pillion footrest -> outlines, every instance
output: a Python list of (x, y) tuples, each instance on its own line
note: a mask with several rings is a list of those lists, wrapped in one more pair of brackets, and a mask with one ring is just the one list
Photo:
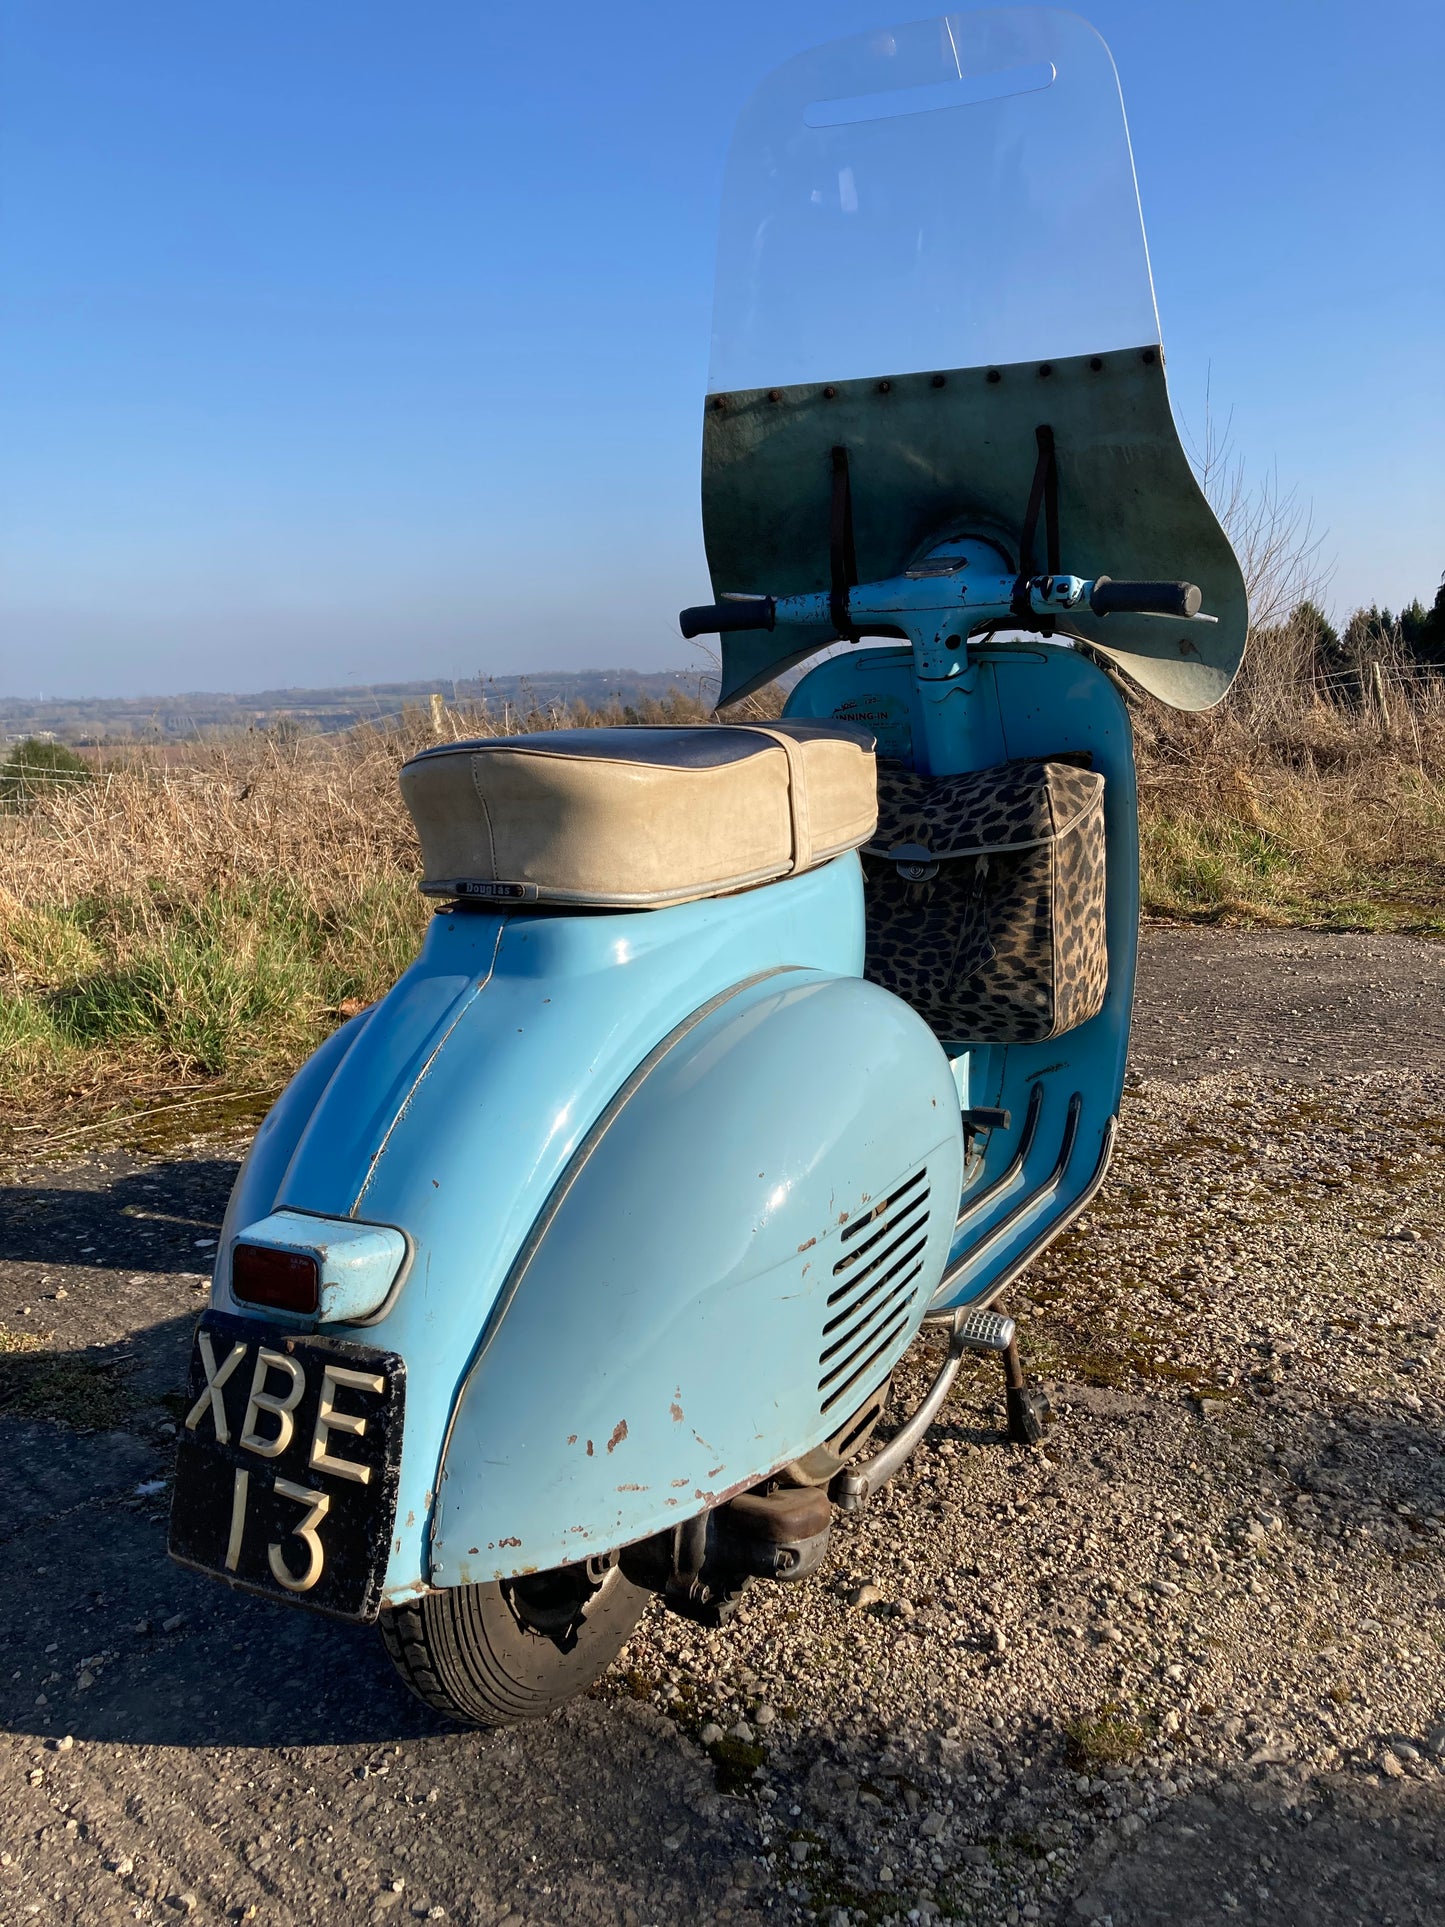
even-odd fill
[(963, 1349), (975, 1352), (1005, 1354), (1014, 1342), (1016, 1334), (1016, 1324), (1014, 1319), (1004, 1314), (987, 1310), (978, 1310), (961, 1315), (957, 1326), (955, 1342)]
[(1021, 1381), (1015, 1344), (1016, 1325), (1011, 1317), (984, 1310), (954, 1313), (948, 1351), (938, 1373), (920, 1405), (885, 1447), (870, 1459), (847, 1466), (834, 1477), (829, 1486), (830, 1497), (843, 1511), (860, 1511), (874, 1491), (890, 1480), (918, 1445), (944, 1403), (966, 1352), (987, 1352), (1003, 1356), (1009, 1382)]

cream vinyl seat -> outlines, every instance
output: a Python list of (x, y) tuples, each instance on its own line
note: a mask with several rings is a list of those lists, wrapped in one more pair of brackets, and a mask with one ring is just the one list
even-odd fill
[(459, 742), (426, 750), (402, 767), (400, 785), (422, 843), (425, 891), (432, 895), (521, 904), (534, 902), (591, 907), (657, 907), (737, 890), (807, 870), (867, 841), (877, 824), (876, 772), (872, 736), (842, 724), (780, 720), (760, 725), (633, 726), (570, 730)]

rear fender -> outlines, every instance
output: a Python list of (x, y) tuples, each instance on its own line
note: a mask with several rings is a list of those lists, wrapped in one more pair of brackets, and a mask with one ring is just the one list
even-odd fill
[(326, 1334), (400, 1354), (407, 1366), (405, 1430), (395, 1526), (383, 1595), (391, 1605), (427, 1587), (426, 1539), (444, 1440), (464, 1374), (519, 1250), (562, 1173), (600, 1114), (659, 1041), (712, 998), (791, 968), (856, 973), (862, 964), (861, 886), (857, 858), (850, 856), (754, 891), (657, 910), (603, 915), (441, 912), (431, 922), (421, 956), (379, 1006), (332, 1038), (298, 1076), (263, 1129), (232, 1201), (212, 1302), (228, 1311), (258, 1315), (229, 1296), (229, 1248), (240, 1228), (282, 1211), (397, 1228), (411, 1251), (403, 1284), (379, 1316), (360, 1327), (330, 1322)]
[(222, 1309), (244, 1312), (250, 1308), (233, 1302), (229, 1294), (230, 1252), (239, 1230), (269, 1214), (308, 1123), (346, 1055), (358, 1041), (378, 1006), (372, 1006), (333, 1031), (288, 1083), (263, 1120), (245, 1156), (228, 1201), (217, 1246), (212, 1302)]

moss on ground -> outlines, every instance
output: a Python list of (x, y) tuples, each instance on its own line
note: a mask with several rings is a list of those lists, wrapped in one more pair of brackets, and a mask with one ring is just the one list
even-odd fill
[(122, 1425), (133, 1413), (136, 1403), (127, 1385), (121, 1359), (110, 1364), (46, 1349), (47, 1337), (0, 1327), (0, 1412), (8, 1416), (51, 1419), (76, 1429), (109, 1429)]

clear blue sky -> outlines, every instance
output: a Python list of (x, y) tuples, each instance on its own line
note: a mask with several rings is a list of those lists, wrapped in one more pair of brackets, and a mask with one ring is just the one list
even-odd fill
[[(708, 592), (698, 528), (697, 445), (707, 362), (714, 230), (725, 150), (738, 106), (769, 68), (812, 43), (925, 11), (902, 0), (719, 0), (715, 5), (319, 0), (0, 0), (0, 693), (139, 693), (690, 660), (674, 611)], [(1198, 424), (1208, 378), (1250, 464), (1311, 496), (1337, 562), (1333, 605), (1430, 599), (1445, 563), (1445, 109), (1445, 10), (1437, 0), (1095, 0), (1083, 9), (1110, 41), (1125, 90), (1176, 408)]]

